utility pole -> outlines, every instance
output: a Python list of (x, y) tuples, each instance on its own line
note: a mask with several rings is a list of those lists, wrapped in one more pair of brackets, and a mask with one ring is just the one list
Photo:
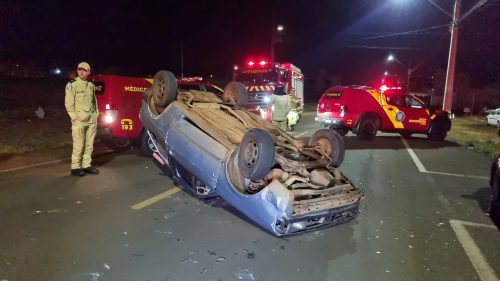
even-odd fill
[(457, 51), (458, 29), (458, 25), (459, 21), (460, 13), (461, 0), (455, 0), (454, 11), (452, 23), (451, 28), (451, 39), (450, 46), (448, 63), (444, 96), (442, 109), (450, 113), (452, 109), (453, 96), (454, 80), (455, 75), (456, 55)]

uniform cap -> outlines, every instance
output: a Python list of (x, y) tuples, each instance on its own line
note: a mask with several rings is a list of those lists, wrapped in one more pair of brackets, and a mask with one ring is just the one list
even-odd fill
[(90, 65), (86, 62), (81, 62), (78, 64), (78, 68), (82, 68), (88, 70), (86, 71), (90, 71)]

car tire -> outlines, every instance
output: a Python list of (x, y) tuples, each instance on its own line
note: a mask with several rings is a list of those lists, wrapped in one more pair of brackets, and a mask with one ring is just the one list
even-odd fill
[(343, 138), (337, 131), (329, 129), (320, 129), (313, 134), (309, 140), (308, 145), (312, 147), (321, 146), (325, 147), (326, 152), (330, 157), (330, 165), (334, 167), (339, 167), (342, 163), (344, 159), (345, 153), (345, 146)]
[(337, 128), (335, 129), (331, 128), (336, 131), (339, 135), (344, 136), (349, 132), (349, 128)]
[(433, 123), (431, 126), (427, 135), (428, 135), (428, 139), (432, 141), (443, 141), (445, 138), (447, 134), (447, 131), (443, 125), (439, 123)]
[(499, 176), (499, 172), (498, 170), (493, 173), (492, 172), (491, 187), (491, 192), (489, 206), (488, 212), (490, 216), (492, 219), (496, 219), (500, 221), (500, 183), (498, 178)]
[(173, 73), (165, 70), (160, 70), (155, 74), (152, 88), (154, 104), (158, 107), (163, 108), (167, 107), (170, 103), (176, 99), (177, 93), (177, 86), (176, 79)]
[(412, 134), (413, 133), (407, 132), (400, 132), (399, 134), (404, 138), (410, 138)]
[(114, 138), (112, 139), (103, 143), (115, 152), (120, 152), (128, 150), (132, 145), (132, 141), (130, 139), (124, 138)]
[(379, 128), (379, 122), (377, 118), (372, 116), (368, 116), (363, 118), (360, 122), (357, 130), (357, 134), (360, 139), (365, 140), (373, 140), (375, 137)]
[(248, 100), (248, 93), (245, 87), (242, 83), (233, 81), (227, 84), (224, 89), (223, 94), (223, 101), (226, 103), (235, 104), (241, 107), (245, 106)]
[(148, 134), (146, 130), (143, 130), (141, 134), (140, 143), (139, 148), (142, 155), (147, 156), (152, 156), (153, 152), (153, 150), (151, 146), (152, 145), (151, 143), (152, 141)]
[(238, 156), (238, 165), (243, 176), (253, 181), (260, 181), (270, 170), (274, 164), (275, 147), (274, 142), (270, 133), (262, 129), (253, 128), (247, 131), (240, 144)]

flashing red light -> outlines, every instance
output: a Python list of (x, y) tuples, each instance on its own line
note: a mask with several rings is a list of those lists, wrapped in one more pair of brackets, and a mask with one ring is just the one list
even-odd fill
[(383, 86), (380, 86), (379, 90), (380, 88), (380, 92), (381, 90), (383, 92), (389, 89), (390, 88), (385, 85), (381, 85)]
[(249, 66), (253, 66), (255, 63), (253, 61), (249, 61), (248, 64)]
[(262, 60), (258, 63), (262, 66), (265, 66), (263, 65), (267, 64), (267, 62), (263, 60)]

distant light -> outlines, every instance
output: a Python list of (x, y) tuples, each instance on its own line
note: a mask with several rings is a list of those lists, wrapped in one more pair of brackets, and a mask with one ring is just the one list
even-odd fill
[(238, 66), (235, 65), (234, 68), (234, 70), (238, 70)]
[(386, 76), (390, 73), (387, 71), (385, 71), (384, 74)]
[(57, 75), (61, 74), (61, 70), (59, 68), (55, 68), (53, 71), (53, 73)]
[(253, 61), (249, 61), (248, 64), (249, 66), (253, 66), (254, 64), (254, 62)]
[(262, 60), (258, 63), (262, 66), (264, 66), (267, 62), (263, 60)]
[(388, 61), (393, 61), (394, 59), (394, 57), (391, 53), (387, 58)]
[(19, 67), (18, 63), (17, 65), (16, 63), (16, 67)]
[(278, 25), (277, 27), (277, 31), (283, 31), (284, 30), (284, 26), (282, 25)]
[(210, 78), (213, 78), (213, 74), (210, 74)]

